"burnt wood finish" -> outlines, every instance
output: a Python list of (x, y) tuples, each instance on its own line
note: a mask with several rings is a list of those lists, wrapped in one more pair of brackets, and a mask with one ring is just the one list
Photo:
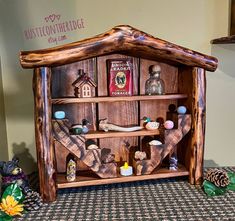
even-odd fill
[(177, 129), (165, 130), (164, 133), (164, 144), (155, 146), (150, 145), (150, 159), (148, 159), (140, 161), (134, 161), (134, 166), (136, 174), (136, 175), (151, 174), (153, 170), (159, 166), (166, 157), (166, 156), (172, 152), (177, 145), (182, 139), (189, 131), (191, 128), (191, 115), (187, 114), (188, 115), (178, 115), (178, 127)]
[(71, 63), (98, 56), (114, 53), (119, 53), (152, 60), (162, 60), (163, 62), (170, 63), (177, 65), (181, 64), (189, 66), (194, 66), (203, 68), (209, 71), (214, 71), (217, 66), (217, 59), (213, 57), (199, 53), (152, 36), (146, 33), (127, 25), (121, 25), (115, 27), (109, 31), (91, 38), (72, 43), (62, 46), (58, 46), (53, 48), (33, 51), (21, 51), (20, 58), (21, 65), (25, 68), (33, 68), (43, 66), (58, 66), (67, 63)]
[(104, 97), (84, 98), (53, 98), (52, 100), (52, 104), (63, 104), (82, 103), (97, 103), (108, 102), (110, 103), (124, 101), (147, 101), (152, 100), (150, 101), (159, 100), (170, 100), (183, 99), (187, 98), (187, 94), (180, 94), (174, 93), (172, 94), (168, 93), (164, 95), (155, 95), (149, 96), (151, 95), (130, 96), (124, 97)]
[(193, 81), (192, 96), (192, 114), (193, 118), (192, 125), (192, 142), (191, 146), (190, 165), (189, 172), (190, 170), (190, 175), (189, 179), (191, 184), (202, 184), (203, 178), (203, 160), (204, 152), (205, 134), (206, 112), (206, 83), (205, 70), (200, 68), (193, 68), (192, 77)]
[[(56, 152), (55, 150), (56, 165), (57, 173), (65, 173), (66, 171), (66, 167), (67, 167), (65, 159), (69, 154), (71, 152), (59, 142), (56, 140), (54, 140), (54, 145)], [(85, 170), (89, 170), (90, 168), (86, 165), (79, 159), (75, 157), (77, 169), (78, 173), (81, 171)]]
[[(78, 42), (43, 50), (21, 52), (20, 59), (23, 68), (35, 68), (33, 84), (35, 100), (35, 124), (36, 142), (41, 194), (44, 200), (48, 202), (56, 200), (56, 188), (62, 188), (123, 182), (179, 176), (189, 176), (190, 184), (201, 184), (202, 178), (205, 131), (205, 123), (206, 87), (205, 70), (214, 71), (217, 66), (217, 59), (179, 46), (157, 38), (129, 26), (119, 25), (105, 33)], [(101, 119), (108, 118), (108, 122), (123, 126), (143, 125), (143, 116), (150, 117), (152, 121), (162, 117), (162, 121), (172, 117), (167, 113), (169, 104), (187, 106), (187, 114), (178, 117), (178, 128), (162, 132), (162, 126), (156, 131), (143, 130), (131, 132), (119, 132), (111, 131), (107, 133), (99, 130), (98, 126)], [(133, 96), (123, 97), (109, 97), (107, 65), (106, 60), (118, 58), (133, 58)], [(75, 98), (72, 84), (77, 78), (77, 72), (81, 68), (98, 85), (95, 89), (96, 96), (89, 98)], [(145, 96), (145, 83), (149, 76), (149, 66), (159, 64), (162, 70), (161, 77), (165, 83), (166, 95)], [(57, 172), (65, 172), (66, 166), (66, 158), (69, 153), (73, 154), (79, 163), (78, 170), (78, 175), (75, 182), (67, 182), (64, 175)], [(91, 123), (89, 132), (83, 136), (71, 135), (69, 131), (71, 124), (80, 124), (83, 118), (88, 119)], [(177, 171), (171, 171), (165, 168), (165, 164), (169, 164), (168, 156), (176, 150), (180, 163)], [(136, 175), (125, 177), (119, 176), (119, 168), (126, 161), (134, 167)], [(65, 111), (67, 120), (56, 121), (52, 119), (53, 113), (58, 110)], [(134, 161), (134, 155), (137, 150), (146, 151), (147, 159), (140, 161)], [(153, 139), (160, 139), (164, 145), (157, 147), (150, 147), (146, 144)], [(94, 150), (86, 150), (91, 138), (99, 148)], [(113, 163), (113, 153), (116, 156)]]
[(116, 183), (130, 182), (144, 180), (158, 179), (165, 178), (175, 177), (188, 176), (189, 174), (188, 169), (187, 171), (183, 165), (179, 165), (179, 167), (177, 171), (170, 171), (168, 168), (164, 167), (159, 169), (151, 174), (147, 175), (136, 176), (134, 175), (126, 177), (119, 175), (115, 178), (103, 179), (99, 179), (95, 174), (91, 174), (91, 172), (89, 171), (84, 171), (80, 172), (79, 176), (77, 176), (75, 181), (73, 182), (67, 182), (65, 176), (65, 174), (59, 174), (57, 177), (57, 186), (59, 189), (73, 187), (78, 187), (96, 185), (100, 185)]
[(51, 92), (50, 88), (51, 82), (51, 73), (50, 68), (43, 67), (41, 68), (36, 68), (34, 72), (33, 81), (34, 100), (35, 106), (35, 131), (37, 156), (37, 160), (39, 172), (40, 193), (44, 201), (51, 202), (56, 200), (55, 167), (54, 150), (53, 145), (51, 122)]
[(235, 42), (235, 35), (230, 35), (232, 36), (223, 37), (211, 40), (211, 44), (234, 44)]
[(79, 159), (93, 171), (100, 177), (103, 178), (107, 178), (116, 177), (117, 175), (117, 170), (116, 165), (115, 163), (111, 163), (103, 164), (101, 161), (101, 149), (90, 150), (86, 150), (85, 143), (85, 138), (81, 136), (70, 135), (69, 130), (65, 121), (61, 120), (54, 120), (52, 123), (53, 127), (53, 131), (54, 137), (57, 141), (61, 143), (64, 147), (68, 149), (70, 153), (71, 153)]
[[(132, 101), (128, 102), (124, 101), (108, 103), (98, 103), (98, 118), (99, 120), (107, 118), (109, 122), (117, 125), (124, 126), (138, 125), (139, 121), (138, 106), (138, 101)], [(133, 94), (136, 95), (138, 94), (138, 77), (139, 73), (138, 69), (139, 59), (117, 54), (112, 54), (114, 55), (98, 57), (97, 60), (97, 67), (98, 73), (101, 73), (97, 76), (98, 78), (98, 97), (104, 97), (108, 96), (108, 87), (109, 87), (108, 83), (109, 73), (107, 73), (107, 67), (106, 65), (107, 59), (133, 58)], [(124, 142), (128, 142), (131, 146), (138, 146), (138, 137), (127, 137), (123, 138), (120, 136), (114, 138), (110, 138), (100, 139), (99, 144), (101, 148), (110, 148), (115, 156), (115, 161), (119, 162), (121, 158), (120, 153), (120, 149), (124, 143)], [(104, 135), (105, 137), (105, 133), (101, 133)], [(114, 99), (115, 102), (115, 96)]]
[[(193, 83), (193, 79), (192, 72), (193, 68), (185, 66), (178, 68), (178, 89), (179, 93), (184, 93), (188, 95), (188, 98), (183, 100), (178, 100), (178, 105), (184, 105), (186, 108), (187, 106), (187, 110), (188, 114), (193, 112), (192, 105), (192, 101), (193, 97), (192, 93)], [(190, 164), (191, 153), (191, 149), (189, 148), (192, 144), (192, 129), (184, 138), (181, 142), (177, 149), (178, 150), (177, 154), (180, 162), (184, 162), (185, 167), (189, 170)], [(194, 115), (191, 115), (192, 119), (192, 123), (194, 120)]]

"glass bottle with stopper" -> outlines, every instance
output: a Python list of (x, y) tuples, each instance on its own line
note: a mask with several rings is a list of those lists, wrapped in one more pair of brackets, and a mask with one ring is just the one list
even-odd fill
[(145, 94), (148, 95), (161, 95), (165, 94), (165, 86), (164, 82), (160, 77), (161, 71), (161, 67), (158, 65), (153, 65), (149, 67), (150, 77), (146, 82), (145, 85)]

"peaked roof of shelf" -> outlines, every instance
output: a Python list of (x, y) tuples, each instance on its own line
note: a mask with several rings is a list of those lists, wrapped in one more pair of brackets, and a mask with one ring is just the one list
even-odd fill
[(210, 71), (216, 71), (218, 60), (214, 57), (203, 54), (177, 45), (155, 37), (132, 27), (127, 25), (119, 25), (104, 33), (93, 37), (76, 42), (42, 50), (28, 51), (22, 51), (20, 54), (20, 61), (23, 68), (33, 68), (45, 66), (56, 66), (71, 63), (98, 56), (107, 55), (113, 53), (125, 54), (126, 55), (165, 62), (175, 65), (181, 65), (181, 64), (194, 67), (200, 67)]

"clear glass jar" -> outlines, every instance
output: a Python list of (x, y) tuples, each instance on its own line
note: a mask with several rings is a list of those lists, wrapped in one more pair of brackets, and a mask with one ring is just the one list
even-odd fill
[(161, 67), (158, 65), (154, 65), (150, 67), (150, 78), (146, 81), (145, 86), (145, 94), (148, 95), (160, 95), (165, 94), (165, 86), (164, 82), (160, 77), (161, 71)]

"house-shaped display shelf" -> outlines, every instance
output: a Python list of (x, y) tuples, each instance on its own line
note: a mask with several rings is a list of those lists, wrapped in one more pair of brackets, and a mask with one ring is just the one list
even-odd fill
[[(188, 176), (190, 184), (201, 184), (203, 177), (203, 161), (205, 130), (206, 104), (206, 71), (215, 71), (217, 67), (217, 59), (154, 37), (129, 26), (121, 25), (115, 27), (109, 31), (94, 37), (65, 45), (47, 49), (32, 51), (22, 51), (20, 55), (20, 61), (23, 68), (34, 68), (33, 84), (35, 103), (35, 125), (37, 158), (39, 171), (40, 191), (43, 198), (47, 202), (56, 200), (56, 189), (63, 188), (126, 182), (171, 177)], [(132, 59), (133, 96), (109, 97), (109, 75), (107, 68), (107, 60), (114, 59), (127, 59)], [(144, 129), (131, 132), (120, 132), (110, 131), (106, 132), (99, 130), (99, 120), (107, 118), (110, 123), (126, 127), (141, 124), (141, 119), (147, 116), (152, 119), (162, 118), (163, 121), (170, 119), (174, 121), (176, 126), (171, 130), (159, 130), (149, 131)], [(159, 65), (161, 69), (161, 77), (165, 83), (165, 95), (145, 95), (145, 83), (149, 76), (149, 69), (150, 65)], [(90, 86), (97, 86), (94, 96), (74, 97), (74, 84), (77, 78), (77, 70), (83, 70), (93, 82)], [(76, 157), (77, 165), (77, 179), (73, 182), (67, 182), (65, 177), (66, 167), (66, 157), (70, 153)], [(82, 135), (71, 135), (69, 129), (71, 125), (80, 123), (85, 118), (91, 123), (88, 134)], [(125, 177), (120, 175), (119, 169), (126, 161), (134, 168), (134, 175)], [(177, 106), (183, 105), (187, 107), (187, 112), (184, 116), (169, 112), (168, 108), (171, 103)], [(169, 159), (173, 153), (178, 155), (178, 169), (169, 171)], [(133, 159), (136, 150), (146, 151), (148, 159), (140, 160)], [(66, 115), (66, 119), (57, 120), (53, 119), (54, 111), (63, 110)], [(112, 153), (115, 157), (115, 161), (103, 162), (105, 149)], [(162, 138), (163, 144), (160, 146), (148, 145), (149, 140)], [(87, 149), (87, 143), (91, 139), (100, 148), (96, 149)]]

